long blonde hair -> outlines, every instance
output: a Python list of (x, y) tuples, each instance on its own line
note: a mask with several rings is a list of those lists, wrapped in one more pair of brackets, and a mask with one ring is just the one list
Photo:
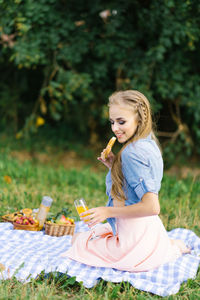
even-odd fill
[(118, 200), (125, 201), (126, 197), (123, 189), (124, 183), (124, 177), (122, 172), (121, 161), (121, 153), (125, 147), (129, 144), (138, 140), (138, 139), (145, 138), (151, 133), (152, 138), (159, 144), (156, 138), (152, 128), (152, 116), (151, 111), (150, 104), (147, 98), (143, 94), (136, 90), (127, 90), (125, 91), (118, 91), (114, 93), (109, 97), (109, 101), (108, 106), (117, 105), (115, 104), (122, 105), (129, 105), (130, 108), (132, 108), (133, 114), (137, 117), (138, 125), (136, 131), (132, 137), (126, 142), (118, 153), (115, 157), (111, 170), (112, 183), (111, 194), (112, 198)]

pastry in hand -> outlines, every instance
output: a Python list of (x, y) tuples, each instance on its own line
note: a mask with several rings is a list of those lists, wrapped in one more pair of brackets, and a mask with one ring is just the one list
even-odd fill
[(116, 137), (112, 137), (109, 141), (106, 147), (101, 156), (103, 160), (106, 160), (108, 156), (111, 151), (114, 144), (116, 140)]

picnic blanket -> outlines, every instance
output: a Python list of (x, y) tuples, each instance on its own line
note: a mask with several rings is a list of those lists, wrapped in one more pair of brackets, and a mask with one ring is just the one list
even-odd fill
[[(128, 282), (134, 287), (138, 289), (162, 296), (166, 296), (178, 293), (181, 283), (190, 278), (195, 278), (200, 261), (200, 238), (193, 232), (189, 230), (181, 228), (174, 229), (168, 233), (171, 238), (183, 240), (186, 244), (192, 248), (191, 254), (186, 254), (180, 257), (176, 261), (165, 264), (152, 271), (137, 273), (132, 273), (109, 268), (90, 267), (70, 259), (59, 256), (70, 247), (71, 241), (71, 236), (53, 237), (45, 235), (44, 231), (37, 232), (31, 231), (13, 230), (13, 225), (10, 223), (0, 223), (0, 263), (5, 266), (5, 270), (0, 272), (0, 279), (7, 279), (15, 276), (20, 282), (28, 282), (31, 278), (35, 278), (43, 271), (46, 273), (54, 272), (67, 273), (70, 277), (75, 276), (77, 281), (82, 283), (86, 288), (90, 288), (97, 284), (99, 280), (104, 279), (102, 280), (118, 283), (123, 281)], [(88, 227), (82, 222), (76, 222), (76, 232), (88, 230)]]

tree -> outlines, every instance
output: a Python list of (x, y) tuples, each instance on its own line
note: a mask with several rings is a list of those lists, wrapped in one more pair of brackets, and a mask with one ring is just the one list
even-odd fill
[[(13, 119), (13, 127), (17, 132), (22, 128), (34, 131), (42, 119), (47, 123), (54, 123), (63, 124), (70, 127), (72, 131), (87, 138), (89, 133), (90, 142), (95, 143), (100, 133), (105, 131), (107, 124), (106, 105), (108, 96), (117, 89), (137, 89), (143, 92), (150, 100), (156, 113), (161, 115), (158, 126), (159, 135), (170, 138), (172, 142), (176, 142), (177, 151), (187, 150), (189, 155), (193, 151), (199, 152), (200, 122), (200, 71), (199, 52), (200, 28), (199, 20), (200, 6), (199, 1), (189, 0), (180, 1), (170, 0), (162, 1), (150, 0), (138, 1), (134, 0), (120, 1), (85, 1), (43, 0), (39, 1), (27, 0), (0, 0), (0, 15), (1, 53), (0, 64), (4, 77), (0, 83), (1, 110), (4, 115), (1, 119), (1, 127)], [(161, 117), (167, 114), (171, 122), (163, 122)]]

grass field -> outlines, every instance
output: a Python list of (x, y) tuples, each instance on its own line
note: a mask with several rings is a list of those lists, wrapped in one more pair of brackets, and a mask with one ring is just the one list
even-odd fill
[[(1, 202), (0, 211), (0, 215), (27, 207), (33, 208), (37, 208), (40, 204), (43, 195), (48, 195), (52, 197), (54, 201), (51, 210), (53, 213), (68, 205), (72, 208), (72, 215), (76, 215), (73, 203), (74, 199), (84, 196), (90, 207), (102, 205), (106, 203), (107, 199), (105, 192), (105, 180), (106, 170), (98, 166), (98, 162), (89, 162), (83, 163), (81, 159), (73, 167), (72, 158), (67, 160), (67, 158), (64, 154), (54, 155), (38, 156), (34, 155), (31, 159), (27, 154), (22, 156), (5, 149), (0, 151), (0, 196)], [(69, 279), (65, 276), (60, 279), (53, 275), (48, 279), (33, 280), (29, 283), (23, 285), (14, 278), (0, 282), (0, 299), (57, 299), (136, 299), (140, 300), (145, 299), (161, 299), (161, 297), (137, 290), (127, 283), (115, 284), (108, 282), (102, 281), (95, 287), (91, 289), (86, 289), (73, 278)], [(160, 194), (161, 212), (160, 216), (168, 231), (176, 227), (182, 227), (190, 229), (200, 236), (199, 204), (200, 202), (200, 177), (191, 175), (184, 179), (179, 179), (170, 175), (165, 174), (163, 179), (162, 188)], [(163, 299), (189, 299), (193, 300), (200, 299), (200, 268), (196, 280), (190, 280), (182, 285), (179, 293), (173, 296), (162, 298)]]

